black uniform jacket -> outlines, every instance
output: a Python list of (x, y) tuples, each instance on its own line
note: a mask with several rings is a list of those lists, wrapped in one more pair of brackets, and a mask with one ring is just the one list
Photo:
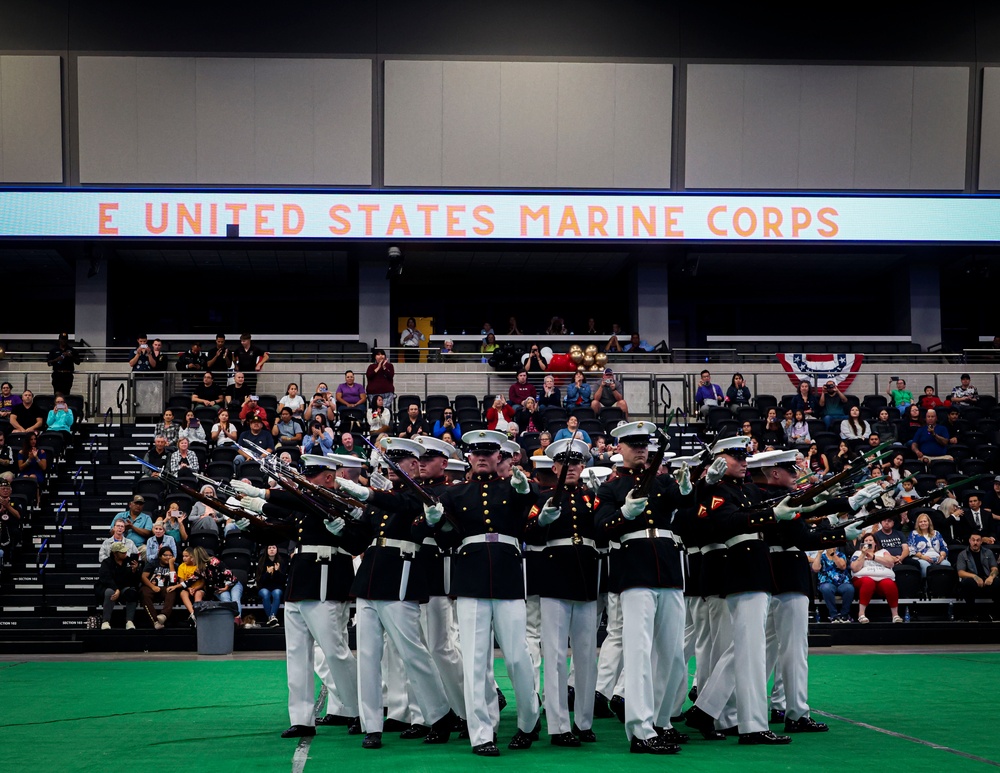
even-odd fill
[[(415, 496), (398, 487), (390, 492), (374, 491), (359, 522), (373, 541), (366, 548), (351, 589), (351, 594), (358, 598), (383, 601), (399, 601), (404, 564), (409, 563), (409, 575), (403, 601), (426, 601), (428, 597), (426, 575), (418, 569), (415, 559), (424, 536), (432, 532), (423, 517), (422, 506)], [(407, 543), (403, 548), (386, 544), (385, 539)]]
[[(551, 491), (540, 492), (538, 503), (530, 510), (524, 541), (530, 546), (526, 554), (527, 560), (529, 591), (544, 597), (575, 601), (596, 601), (598, 593), (598, 575), (600, 564), (595, 538), (596, 532), (593, 514), (593, 494), (577, 485), (565, 487), (560, 499), (560, 516), (550, 524), (543, 526), (538, 521), (539, 514), (551, 495)], [(572, 544), (552, 545), (555, 540), (570, 540)], [(543, 550), (532, 550), (531, 547), (543, 547)], [(584, 538), (593, 544), (584, 544)]]

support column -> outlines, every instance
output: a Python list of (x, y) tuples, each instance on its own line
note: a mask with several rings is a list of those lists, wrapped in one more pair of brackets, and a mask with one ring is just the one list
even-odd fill
[[(630, 292), (637, 332), (652, 346), (663, 340), (670, 346), (669, 336), (668, 269), (665, 256), (639, 255), (631, 277)], [(627, 335), (634, 331), (626, 330)]]
[(390, 337), (391, 326), (390, 309), (390, 283), (386, 278), (386, 262), (384, 258), (379, 260), (369, 251), (359, 251), (358, 256), (358, 288), (359, 318), (358, 330), (360, 340), (370, 346), (377, 340), (379, 346), (383, 348), (394, 345)]
[(108, 335), (108, 276), (109, 264), (102, 258), (90, 259), (83, 257), (76, 260), (74, 335), (77, 342), (82, 339), (95, 348), (109, 346)]
[(924, 351), (930, 345), (941, 343), (942, 337), (940, 283), (940, 267), (930, 260), (917, 260), (908, 266), (910, 335), (913, 342), (919, 344)]

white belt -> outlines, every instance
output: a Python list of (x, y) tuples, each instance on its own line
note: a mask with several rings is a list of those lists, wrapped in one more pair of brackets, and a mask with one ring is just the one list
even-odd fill
[(567, 546), (576, 546), (583, 545), (591, 548), (596, 549), (596, 542), (589, 538), (576, 537), (574, 538), (563, 538), (550, 540), (544, 545), (527, 545), (526, 550), (533, 552), (538, 552), (543, 551), (549, 548)]
[(672, 540), (676, 542), (677, 540), (673, 532), (665, 529), (649, 528), (647, 529), (631, 532), (624, 534), (619, 538), (622, 543), (636, 539), (649, 538), (647, 539), (660, 538), (664, 538)]
[(741, 534), (731, 538), (725, 542), (725, 546), (730, 548), (743, 542), (750, 541), (761, 541), (762, 537), (760, 533), (751, 533), (749, 534)]
[(702, 554), (706, 554), (713, 551), (727, 548), (727, 544), (723, 543), (710, 543), (701, 547)]
[(800, 549), (797, 547), (790, 547), (786, 548), (781, 546), (774, 545), (769, 547), (769, 552), (773, 553), (788, 552), (800, 552)]
[(479, 543), (501, 543), (513, 546), (520, 549), (522, 543), (517, 539), (509, 535), (494, 533), (488, 533), (475, 535), (464, 538), (461, 543), (461, 547)]
[(438, 548), (439, 546), (436, 540), (431, 537), (423, 538), (422, 545), (431, 547)]
[(620, 541), (610, 540), (608, 547), (608, 551), (617, 550), (621, 547)]
[(371, 543), (370, 547), (386, 547), (398, 549), (401, 553), (408, 554), (414, 554), (418, 552), (420, 547), (417, 543), (409, 541), (380, 537), (376, 539)]
[(329, 560), (334, 554), (341, 555), (351, 556), (351, 553), (341, 548), (328, 545), (302, 545), (300, 548), (300, 554), (311, 554), (315, 556), (317, 560)]
[(690, 546), (686, 548), (689, 555), (698, 555), (702, 553), (702, 548), (695, 546)]

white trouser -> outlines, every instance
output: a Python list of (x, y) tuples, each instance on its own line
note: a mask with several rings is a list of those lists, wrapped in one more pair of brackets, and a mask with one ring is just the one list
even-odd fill
[(598, 661), (598, 673), (596, 690), (609, 700), (615, 693), (615, 687), (618, 682), (622, 672), (622, 616), (619, 593), (608, 593), (606, 602), (607, 620), (607, 635), (601, 646)]
[(412, 686), (425, 724), (432, 725), (448, 713), (448, 704), (441, 681), (420, 634), (419, 621), (419, 606), (416, 602), (380, 601), (357, 599), (358, 678), (359, 699), (362, 728), (366, 733), (381, 732), (383, 725), (382, 667), (383, 633), (389, 638), (399, 653), (404, 664), (407, 680)]
[(678, 681), (685, 679), (683, 655), (684, 605), (683, 593), (680, 589), (648, 588), (633, 588), (620, 593), (623, 618), (625, 718), (625, 727), (628, 738), (651, 739), (657, 735), (654, 725), (669, 728), (673, 697), (676, 693)]
[(730, 727), (736, 724), (735, 680), (733, 673), (733, 647), (732, 616), (724, 598), (712, 596), (705, 599), (704, 610), (708, 619), (709, 633), (707, 666), (704, 679), (699, 679), (699, 689), (696, 704), (702, 710), (716, 718), (716, 728), (721, 729)]
[(320, 675), (332, 696), (336, 693), (336, 704), (328, 704), (338, 710), (329, 712), (351, 717), (357, 716), (357, 668), (355, 659), (348, 646), (346, 623), (349, 616), (349, 603), (334, 601), (285, 602), (286, 669), (289, 693), (288, 700), (290, 724), (315, 726), (314, 644), (320, 648), (324, 655), (323, 671)]
[[(466, 717), (463, 685), (463, 667), (461, 653), (458, 647), (455, 623), (454, 603), (448, 596), (432, 596), (427, 603), (420, 606), (420, 624), (424, 640), (440, 675), (451, 709), (461, 718)], [(410, 708), (412, 713), (414, 707), (412, 698)]]
[(774, 704), (774, 691), (772, 690), (772, 708), (784, 708), (786, 720), (796, 720), (809, 715), (808, 696), (808, 642), (809, 598), (801, 593), (783, 593), (771, 597), (770, 615), (776, 634), (776, 660), (774, 666), (776, 685), (780, 679), (783, 686), (782, 697), (783, 703), (779, 705)]
[(592, 727), (597, 673), (596, 652), (597, 617), (597, 602), (569, 601), (543, 597), (540, 601), (542, 624), (542, 645), (545, 667), (545, 683), (544, 700), (547, 729), (550, 736), (571, 732), (570, 714), (567, 701), (568, 672), (567, 653), (567, 639), (572, 647), (574, 671), (579, 691), (575, 698), (574, 715), (577, 726), (584, 731)]
[(735, 681), (738, 724), (740, 734), (768, 730), (768, 702), (765, 634), (767, 615), (770, 602), (770, 594), (763, 592), (746, 592), (728, 596), (726, 600), (732, 615), (734, 646), (733, 666)]
[[(596, 602), (596, 617), (598, 628), (606, 607), (607, 593), (600, 593)], [(569, 687), (575, 689), (575, 675), (574, 670), (575, 664), (575, 660), (571, 660), (567, 683)], [(596, 667), (596, 654), (595, 656), (595, 669)]]
[(542, 633), (542, 621), (540, 605), (540, 597), (536, 595), (528, 595), (525, 600), (526, 610), (526, 637), (529, 653), (532, 663), (535, 692), (541, 694)]
[(408, 682), (402, 658), (389, 637), (385, 635), (384, 642), (382, 670), (383, 688), (383, 702), (386, 718), (396, 720), (407, 724), (424, 725), (424, 718), (413, 696), (412, 689)]
[(773, 676), (772, 688), (769, 697), (769, 705), (771, 709), (785, 710), (785, 688), (780, 669), (776, 667), (779, 645), (777, 632), (775, 626), (775, 615), (774, 611), (777, 597), (772, 596), (769, 607), (765, 633), (766, 669), (769, 678)]
[(471, 745), (476, 746), (493, 741), (494, 723), (490, 703), (496, 704), (496, 694), (490, 674), (489, 663), (493, 657), (493, 638), (494, 630), (514, 689), (519, 729), (526, 732), (533, 731), (539, 717), (539, 707), (532, 676), (532, 666), (526, 643), (526, 614), (524, 601), (519, 599), (507, 600), (458, 597), (456, 604), (464, 669), (464, 688), (467, 717)]
[[(699, 671), (703, 672), (706, 668), (707, 653), (709, 641), (709, 629), (707, 611), (702, 597), (685, 597), (685, 603), (684, 658), (686, 668), (692, 657), (695, 659), (696, 668), (694, 678), (694, 684), (699, 685)], [(674, 697), (673, 710), (674, 717), (679, 715), (687, 698), (688, 688), (688, 681), (686, 679), (679, 684), (677, 693)]]

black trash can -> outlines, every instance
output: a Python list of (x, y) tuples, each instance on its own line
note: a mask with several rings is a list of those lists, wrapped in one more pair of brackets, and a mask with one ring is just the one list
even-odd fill
[(235, 602), (204, 601), (193, 604), (197, 625), (197, 652), (201, 655), (226, 655), (232, 653), (234, 644), (235, 617), (237, 613), (237, 606)]

